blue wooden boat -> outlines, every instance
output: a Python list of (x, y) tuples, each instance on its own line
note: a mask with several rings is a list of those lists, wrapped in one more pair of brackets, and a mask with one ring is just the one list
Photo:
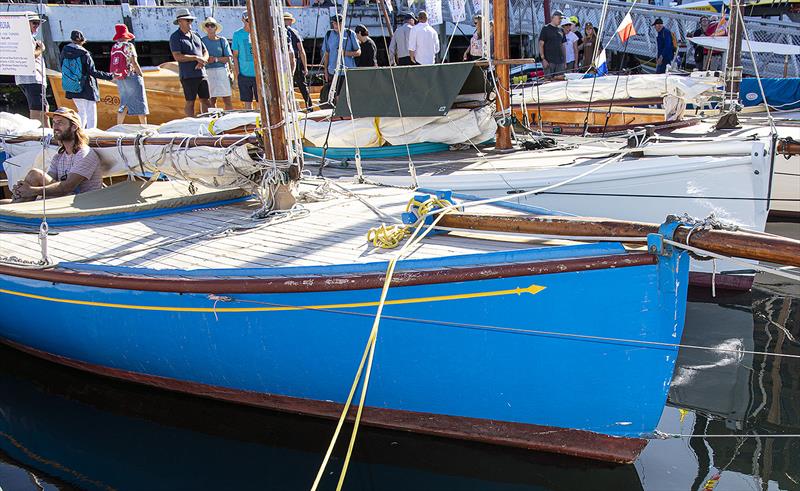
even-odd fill
[[(38, 356), (95, 373), (178, 391), (279, 410), (325, 417), (337, 417), (352, 382), (372, 324), (391, 251), (375, 250), (365, 242), (366, 231), (384, 221), (372, 208), (398, 217), (410, 195), (408, 191), (357, 184), (348, 189), (367, 198), (373, 208), (347, 194), (305, 204), (304, 213), (262, 224), (249, 218), (260, 205), (252, 200), (214, 201), (212, 192), (204, 204), (169, 199), (176, 183), (153, 183), (148, 197), (133, 201), (130, 209), (86, 205), (114, 192), (114, 187), (73, 197), (48, 200), (61, 219), (47, 243), (54, 266), (35, 267), (40, 249), (29, 225), (38, 224), (38, 202), (0, 208), (0, 257), (0, 293), (5, 314), (0, 321), (0, 337), (5, 343)], [(527, 448), (615, 462), (633, 462), (658, 423), (667, 395), (683, 327), (689, 262), (685, 253), (671, 250), (630, 251), (618, 243), (569, 244), (452, 232), (426, 238), (410, 258), (399, 262), (384, 310), (363, 421), (370, 425)], [(152, 213), (152, 200), (181, 204), (172, 212)], [(131, 219), (139, 207), (150, 210), (143, 218)]]

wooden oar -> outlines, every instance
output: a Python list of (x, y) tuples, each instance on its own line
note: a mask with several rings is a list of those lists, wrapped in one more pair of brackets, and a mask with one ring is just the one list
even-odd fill
[[(140, 145), (160, 145), (179, 144), (185, 140), (184, 147), (199, 147), (203, 146), (224, 148), (237, 144), (258, 144), (258, 138), (253, 135), (245, 137), (242, 135), (221, 135), (216, 136), (176, 137), (159, 136), (145, 137), (140, 140)], [(119, 138), (115, 137), (90, 137), (89, 146), (96, 148), (105, 148), (116, 147), (117, 145), (126, 146), (134, 146), (137, 137), (132, 135)], [(35, 136), (6, 137), (4, 142), (12, 144), (33, 141), (41, 141), (41, 137)]]
[[(449, 228), (527, 234), (580, 237), (612, 237), (621, 239), (645, 236), (659, 231), (659, 224), (598, 218), (576, 217), (520, 215), (493, 215), (453, 213), (448, 214), (439, 221), (439, 226)], [(709, 230), (696, 229), (693, 233), (690, 226), (681, 226), (675, 232), (674, 241), (686, 244), (693, 247), (723, 255), (800, 267), (800, 241), (779, 236), (741, 231)]]

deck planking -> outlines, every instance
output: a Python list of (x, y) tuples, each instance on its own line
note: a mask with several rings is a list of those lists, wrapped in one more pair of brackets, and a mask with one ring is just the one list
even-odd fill
[[(368, 230), (390, 221), (376, 213), (359, 200), (342, 193), (334, 192), (330, 200), (302, 203), (308, 214), (299, 218), (269, 224), (251, 219), (251, 214), (261, 206), (254, 200), (219, 207), (121, 222), (78, 226), (57, 226), (50, 229), (59, 234), (48, 237), (48, 249), (53, 262), (83, 262), (88, 264), (130, 267), (158, 270), (189, 270), (329, 265), (386, 261), (397, 251), (374, 248), (366, 239)], [(533, 241), (510, 242), (498, 240), (466, 238), (450, 234), (428, 236), (412, 253), (412, 258), (431, 258), (533, 247)], [(399, 219), (413, 193), (407, 190), (361, 184), (347, 184), (347, 189), (358, 194), (387, 215)], [(3, 233), (0, 245), (0, 256), (14, 256), (34, 261), (41, 257), (36, 234)], [(248, 227), (229, 234), (208, 235), (232, 227)], [(484, 211), (503, 214), (509, 211), (486, 206)], [(300, 184), (301, 191), (313, 190), (316, 185)], [(198, 234), (203, 236), (185, 240)]]

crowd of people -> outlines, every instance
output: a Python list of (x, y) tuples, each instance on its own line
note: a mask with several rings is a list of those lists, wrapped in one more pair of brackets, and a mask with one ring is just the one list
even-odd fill
[[(15, 77), (27, 101), (31, 117), (49, 126), (48, 116), (53, 118), (54, 137), (61, 144), (48, 172), (33, 171), (12, 188), (15, 201), (33, 199), (44, 194), (56, 196), (99, 188), (99, 158), (88, 146), (84, 130), (96, 127), (99, 95), (97, 79), (114, 81), (118, 89), (120, 102), (116, 121), (121, 124), (127, 116), (135, 116), (141, 124), (146, 124), (149, 111), (142, 68), (139, 63), (133, 35), (123, 23), (115, 25), (108, 72), (99, 70), (85, 45), (87, 38), (80, 30), (71, 31), (70, 41), (60, 52), (62, 83), (66, 97), (74, 102), (78, 112), (65, 108), (49, 114), (45, 95), (47, 84), (42, 59), (46, 46), (34, 37), (45, 19), (29, 12), (28, 17), (36, 65), (35, 74)], [(233, 87), (238, 87), (238, 97), (246, 109), (251, 109), (258, 98), (254, 58), (250, 35), (251, 25), (247, 11), (241, 17), (242, 26), (233, 33), (230, 41), (224, 37), (222, 24), (211, 16), (203, 20), (199, 32), (193, 29), (195, 18), (186, 8), (176, 10), (175, 29), (169, 40), (171, 55), (178, 65), (178, 75), (185, 99), (184, 115), (194, 117), (197, 102), (202, 113), (221, 104), (223, 110), (233, 110)], [(582, 27), (577, 18), (555, 11), (538, 36), (539, 50), (545, 75), (549, 76), (591, 68), (598, 48), (595, 27), (587, 21)], [(343, 78), (335, 76), (343, 68), (378, 67), (378, 49), (366, 26), (358, 25), (353, 29), (347, 28), (341, 15), (334, 15), (321, 43), (322, 71), (326, 83), (319, 100), (325, 101), (330, 90), (340, 91)], [(399, 14), (400, 24), (387, 47), (388, 63), (394, 66), (428, 65), (436, 63), (441, 51), (438, 32), (429, 25), (426, 11)], [(287, 35), (286, 43), (292, 77), (308, 110), (313, 107), (308, 87), (309, 66), (302, 36), (294, 26), (296, 20), (290, 12), (283, 17)], [(676, 38), (659, 17), (651, 24), (656, 32), (656, 73), (663, 73), (674, 60), (678, 47)], [(474, 32), (463, 55), (465, 61), (476, 60), (484, 56), (482, 16), (473, 17)], [(700, 69), (718, 68), (721, 52), (697, 47), (694, 51), (694, 65)], [(718, 36), (722, 26), (703, 16), (691, 36)]]

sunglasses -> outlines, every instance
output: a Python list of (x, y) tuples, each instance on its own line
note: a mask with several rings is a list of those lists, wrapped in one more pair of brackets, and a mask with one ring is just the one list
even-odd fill
[(41, 21), (30, 21), (30, 25), (31, 24), (35, 26), (37, 26), (41, 25)]
[(204, 25), (205, 28), (216, 28), (216, 25), (211, 23), (209, 23)]

